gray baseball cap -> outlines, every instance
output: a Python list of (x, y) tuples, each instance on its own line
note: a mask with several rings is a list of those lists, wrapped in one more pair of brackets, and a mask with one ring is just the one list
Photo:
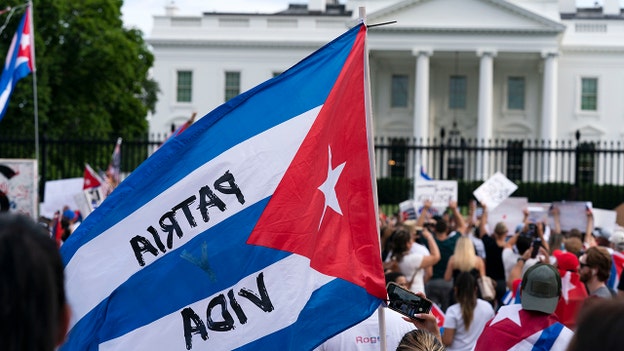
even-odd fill
[(539, 311), (544, 313), (551, 314), (555, 311), (561, 292), (561, 278), (559, 273), (555, 267), (549, 264), (537, 263), (526, 271), (523, 277), (521, 286), (522, 288), (521, 302), (523, 310), (535, 311)]

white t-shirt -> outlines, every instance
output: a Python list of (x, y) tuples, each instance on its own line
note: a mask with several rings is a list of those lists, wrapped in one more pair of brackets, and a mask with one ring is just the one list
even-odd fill
[[(329, 339), (319, 346), (315, 351), (378, 351), (380, 348), (380, 344), (378, 316), (378, 311), (375, 311), (369, 318)], [(388, 308), (384, 308), (386, 325), (386, 342), (387, 350), (395, 350), (403, 336), (408, 332), (415, 329), (414, 325), (402, 319), (402, 315)]]
[(463, 320), (459, 303), (454, 304), (447, 309), (445, 317), (444, 328), (455, 329), (453, 341), (447, 348), (448, 351), (468, 350), (472, 350), (474, 347), (487, 322), (496, 315), (490, 303), (480, 299), (477, 299), (477, 304), (474, 311), (473, 320), (470, 325), (470, 329), (466, 331)]
[(516, 264), (518, 259), (518, 258), (522, 257), (519, 254), (515, 253), (513, 249), (511, 248), (505, 247), (502, 252), (502, 260), (504, 268), (506, 282), (509, 278), (509, 276), (511, 271)]
[(420, 267), (424, 258), (424, 255), (419, 253), (410, 253), (402, 257), (404, 258), (398, 263), (400, 271), (405, 275), (407, 282), (413, 279), (412, 285), (409, 287), (412, 292), (425, 292), (424, 281), (424, 269), (420, 269)]

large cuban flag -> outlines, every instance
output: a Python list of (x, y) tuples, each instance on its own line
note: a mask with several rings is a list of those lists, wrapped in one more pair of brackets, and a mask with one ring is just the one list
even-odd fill
[(367, 116), (365, 47), (366, 27), (361, 23), (287, 71), (218, 107), (161, 148), (132, 173), (83, 223), (62, 247), (68, 298), (73, 312), (68, 338), (61, 350), (308, 350), (372, 314), (386, 296), (377, 232), (371, 147)]

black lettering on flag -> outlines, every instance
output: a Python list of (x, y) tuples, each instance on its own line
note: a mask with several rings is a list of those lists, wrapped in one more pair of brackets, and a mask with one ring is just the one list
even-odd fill
[(145, 266), (145, 262), (143, 258), (143, 252), (149, 252), (155, 256), (158, 256), (158, 251), (152, 244), (149, 240), (139, 235), (137, 235), (130, 240), (130, 243), (133, 250), (136, 258), (140, 266)]
[[(214, 183), (214, 188), (218, 191), (224, 194), (236, 194), (237, 199), (240, 204), (244, 204), (245, 200), (243, 195), (240, 189), (236, 183), (233, 175), (227, 170), (224, 175), (217, 179)], [(225, 182), (228, 185), (224, 185)]]
[(189, 208), (190, 205), (196, 200), (196, 196), (194, 195), (193, 195), (172, 208), (174, 212), (178, 210), (178, 209), (182, 209), (183, 212), (188, 222), (191, 227), (195, 227), (198, 225), (197, 224)]
[(221, 212), (225, 211), (226, 207), (225, 203), (212, 192), (208, 186), (203, 186), (199, 191), (199, 197), (200, 199), (198, 209), (200, 209), (201, 214), (204, 222), (208, 222), (209, 218), (208, 211), (209, 207), (217, 207)]
[(236, 314), (238, 319), (242, 325), (246, 323), (248, 318), (242, 309), (235, 297), (233, 290), (229, 290), (228, 292), (228, 296), (230, 303), (230, 305)]
[[(167, 246), (170, 250), (173, 246), (173, 233), (175, 232), (179, 239), (184, 235), (181, 228), (175, 217), (175, 212), (169, 211), (162, 216), (159, 222), (163, 232), (167, 233)], [(169, 221), (169, 223), (165, 223), (165, 219)]]
[(153, 226), (149, 226), (147, 229), (147, 231), (151, 233), (154, 239), (157, 246), (161, 252), (166, 253), (167, 250), (166, 249), (159, 235), (156, 230)]
[[(209, 303), (206, 311), (207, 315), (208, 329), (216, 331), (228, 331), (234, 329), (234, 320), (232, 316), (227, 309), (227, 305), (225, 297), (222, 293), (211, 300)], [(214, 321), (211, 316), (213, 309), (220, 307), (221, 312), (221, 316), (223, 319), (223, 321)]]
[(192, 349), (192, 340), (193, 334), (199, 334), (204, 341), (208, 339), (207, 331), (204, 323), (198, 315), (189, 307), (182, 309), (181, 313), (183, 321), (185, 342), (187, 351)]
[(261, 272), (257, 278), (257, 285), (260, 296), (259, 298), (253, 291), (245, 288), (241, 289), (238, 294), (239, 295), (248, 299), (262, 310), (265, 312), (269, 312), (273, 311), (274, 307), (268, 295), (265, 284), (264, 285), (263, 273)]

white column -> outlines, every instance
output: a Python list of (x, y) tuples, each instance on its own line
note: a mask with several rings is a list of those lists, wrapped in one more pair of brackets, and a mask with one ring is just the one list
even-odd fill
[(478, 108), (478, 126), (477, 135), (478, 139), (490, 140), (492, 136), (492, 132), (493, 90), (493, 59), (496, 54), (491, 51), (484, 51), (476, 53), (480, 58), (479, 85)]
[(429, 57), (431, 54), (431, 50), (421, 50), (415, 49), (412, 54), (416, 56), (415, 98), (414, 107), (414, 123), (413, 134), (415, 138), (426, 140), (429, 136), (429, 74), (430, 70), (429, 63)]
[[(414, 49), (412, 52), (416, 59), (416, 66), (415, 89), (413, 135), (417, 140), (417, 144), (426, 143), (429, 136), (429, 88), (430, 62), (429, 58), (432, 54), (432, 50)], [(414, 171), (414, 193), (415, 193), (421, 166), (427, 166), (427, 159), (425, 154), (416, 151), (413, 167)]]
[[(479, 142), (485, 142), (487, 145), (492, 137), (493, 113), (493, 59), (496, 55), (496, 51), (478, 51), (477, 54), (480, 58), (479, 85), (478, 110), (477, 138)], [(477, 160), (477, 177), (480, 179), (485, 179), (490, 175), (488, 158), (488, 154), (482, 154)]]
[[(542, 102), (542, 109), (540, 138), (547, 143), (552, 142), (557, 139), (558, 101), (558, 62), (557, 53), (551, 52), (546, 52), (541, 55), (544, 59)], [(542, 172), (542, 181), (556, 181), (556, 158), (545, 155)]]
[(557, 122), (558, 108), (557, 110), (558, 90), (557, 86), (558, 76), (558, 64), (557, 53), (545, 53), (541, 56), (544, 58), (543, 83), (542, 101), (541, 132), (540, 136), (542, 140), (552, 140), (556, 139)]

